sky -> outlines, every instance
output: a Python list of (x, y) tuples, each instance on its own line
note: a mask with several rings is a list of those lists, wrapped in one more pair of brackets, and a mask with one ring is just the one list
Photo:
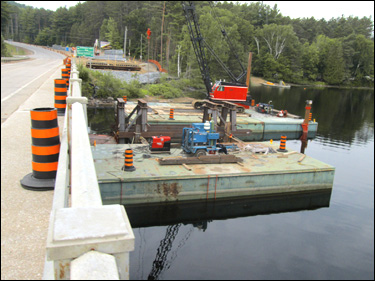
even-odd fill
[[(337, 18), (342, 16), (343, 14), (345, 18), (352, 16), (361, 18), (366, 16), (367, 17), (371, 17), (374, 22), (374, 1), (263, 1), (263, 3), (269, 5), (272, 9), (276, 3), (277, 7), (283, 16), (288, 16), (291, 18), (308, 18), (313, 17), (318, 20), (322, 19), (329, 20), (332, 18)], [(258, 2), (256, 1), (245, 1), (248, 2)]]
[[(344, 15), (344, 17), (354, 16), (358, 16), (359, 18), (371, 16), (374, 22), (374, 1), (263, 1), (263, 3), (273, 7), (275, 3), (283, 16), (288, 16), (292, 18), (302, 18), (306, 17), (308, 18), (313, 17), (318, 20), (322, 18), (328, 20), (332, 18), (336, 18)], [(84, 1), (17, 1), (15, 2), (39, 8), (48, 9), (54, 11), (58, 8), (66, 6), (68, 8), (75, 5), (79, 2), (86, 2)], [(245, 1), (248, 2), (258, 2), (256, 1)]]
[(28, 6), (31, 6), (35, 8), (42, 8), (50, 10), (55, 11), (60, 7), (64, 7), (65, 6), (67, 8), (74, 6), (78, 3), (81, 2), (86, 2), (84, 1), (14, 1), (17, 3), (24, 4)]

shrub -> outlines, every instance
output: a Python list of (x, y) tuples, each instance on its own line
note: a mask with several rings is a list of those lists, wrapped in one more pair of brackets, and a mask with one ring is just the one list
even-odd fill
[(128, 83), (124, 82), (122, 82), (124, 94), (125, 95), (129, 98), (140, 98), (144, 96), (144, 92), (142, 92), (141, 85), (138, 80), (133, 80)]
[(170, 84), (152, 84), (154, 85), (150, 85), (148, 88), (149, 93), (154, 96), (161, 96), (164, 98), (174, 98), (182, 96), (182, 90), (179, 89), (174, 87)]

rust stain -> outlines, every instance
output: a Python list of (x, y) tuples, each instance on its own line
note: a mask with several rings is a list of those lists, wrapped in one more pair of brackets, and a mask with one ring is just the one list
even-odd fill
[(178, 195), (182, 187), (176, 183), (169, 183), (171, 184), (165, 183), (158, 183), (157, 186), (157, 190), (156, 188), (157, 193), (162, 194), (164, 194), (166, 197), (171, 196), (175, 198), (177, 198)]
[(59, 278), (61, 279), (65, 279), (65, 276), (67, 268), (70, 265), (65, 263), (59, 262)]
[(202, 175), (205, 174), (203, 175), (207, 174), (206, 169), (203, 167), (196, 167), (196, 165), (191, 165), (192, 167), (193, 174), (194, 173), (198, 175)]
[(219, 167), (214, 167), (216, 168), (212, 168), (211, 171), (216, 172), (222, 172), (226, 170), (223, 170), (223, 169)]

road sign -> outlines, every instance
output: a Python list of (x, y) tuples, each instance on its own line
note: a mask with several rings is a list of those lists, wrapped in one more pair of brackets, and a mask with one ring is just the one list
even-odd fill
[(77, 46), (77, 57), (79, 56), (94, 57), (94, 47), (87, 47)]

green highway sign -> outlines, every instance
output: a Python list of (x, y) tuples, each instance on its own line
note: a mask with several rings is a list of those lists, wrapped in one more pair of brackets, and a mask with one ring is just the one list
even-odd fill
[(78, 46), (76, 47), (77, 51), (77, 57), (79, 56), (94, 57), (94, 47), (86, 47)]

